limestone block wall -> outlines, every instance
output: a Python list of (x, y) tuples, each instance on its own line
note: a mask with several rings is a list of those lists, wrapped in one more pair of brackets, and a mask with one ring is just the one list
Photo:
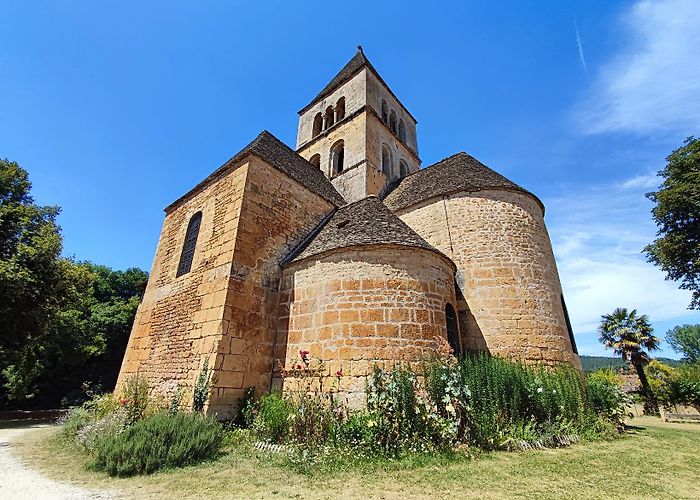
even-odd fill
[[(284, 270), (281, 288), (276, 357), (285, 368), (299, 363), (299, 350), (309, 350), (312, 367), (320, 360), (324, 361), (328, 384), (339, 384), (336, 389), (348, 397), (351, 404), (361, 404), (364, 400), (365, 380), (375, 364), (390, 366), (397, 362), (417, 362), (436, 348), (435, 336), (447, 338), (445, 310), (447, 302), (455, 306), (454, 265), (443, 256), (429, 250), (396, 246), (370, 246), (349, 248), (293, 264)], [(284, 379), (276, 370), (276, 385), (292, 391), (302, 382), (290, 372)], [(337, 383), (334, 375), (342, 368), (342, 376)]]
[(365, 106), (366, 100), (367, 70), (363, 69), (347, 82), (333, 92), (302, 112), (299, 117), (297, 137), (297, 149), (301, 148), (307, 143), (313, 139), (313, 121), (317, 113), (324, 114), (328, 106), (333, 106), (334, 108), (341, 97), (345, 97), (345, 116), (349, 116)]
[(253, 157), (250, 161), (233, 256), (228, 266), (230, 277), (221, 320), (220, 339), (215, 360), (216, 379), (207, 410), (222, 417), (230, 415), (246, 387), (256, 387), (259, 394), (270, 390), (279, 284), (281, 277), (280, 261), (333, 209), (333, 205), (261, 160)]
[(574, 354), (567, 330), (561, 299), (561, 287), (549, 237), (544, 222), (542, 209), (533, 198), (523, 193), (506, 191), (480, 191), (471, 193), (460, 193), (430, 200), (401, 211), (397, 215), (425, 239), (452, 259), (458, 267), (457, 280), (464, 297), (459, 310), (462, 345), (471, 349), (487, 348), (492, 354), (548, 363), (567, 362), (580, 367), (578, 356)]
[[(169, 397), (179, 388), (184, 390), (185, 403), (189, 402), (194, 384), (206, 358), (213, 365), (221, 335), (221, 326), (228, 291), (230, 264), (235, 242), (248, 169), (247, 162), (215, 183), (198, 192), (166, 214), (146, 291), (137, 312), (117, 383), (117, 391), (121, 388), (128, 377), (138, 374), (147, 377), (154, 393)], [(177, 278), (176, 274), (189, 219), (199, 210), (203, 213), (191, 271)]]
[(364, 112), (338, 125), (302, 148), (297, 152), (308, 161), (316, 154), (320, 154), (320, 168), (328, 178), (333, 178), (331, 149), (340, 139), (345, 143), (344, 158), (344, 171), (349, 170), (363, 162), (366, 157), (366, 116)]
[(394, 110), (397, 117), (397, 125), (401, 118), (406, 126), (406, 143), (412, 150), (418, 153), (416, 126), (417, 123), (400, 102), (396, 98), (379, 80), (371, 71), (367, 71), (367, 81), (366, 85), (367, 95), (366, 101), (376, 112), (381, 118), (381, 103), (383, 99), (387, 104), (389, 111)]
[[(370, 114), (367, 120), (367, 143), (366, 152), (369, 163), (373, 166), (375, 170), (381, 174), (383, 184), (399, 177), (400, 171), (399, 166), (401, 159), (406, 163), (409, 172), (417, 171), (420, 167), (420, 162), (416, 155), (403, 143), (383, 124), (378, 116)], [(392, 168), (392, 173), (391, 177), (387, 179), (382, 173), (382, 146), (386, 146), (390, 153)]]

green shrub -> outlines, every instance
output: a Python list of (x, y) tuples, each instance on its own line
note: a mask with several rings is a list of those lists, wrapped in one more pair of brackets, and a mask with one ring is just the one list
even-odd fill
[(205, 357), (204, 362), (194, 386), (193, 397), (192, 410), (197, 413), (202, 413), (209, 397), (212, 382), (211, 377), (211, 371), (208, 366), (209, 362), (209, 358)]
[(260, 397), (258, 404), (257, 411), (254, 418), (253, 425), (253, 430), (256, 435), (261, 438), (273, 442), (280, 442), (287, 437), (289, 429), (289, 421), (291, 410), (289, 403), (278, 393), (274, 393)]
[(691, 406), (700, 412), (700, 362), (696, 362), (691, 364), (684, 364), (678, 368), (674, 382), (673, 395), (673, 403), (676, 404)]
[(632, 403), (632, 399), (622, 389), (622, 381), (620, 377), (610, 369), (600, 369), (586, 375), (587, 393), (588, 399), (594, 411), (598, 414), (609, 420), (618, 427), (624, 426), (624, 420), (627, 415), (627, 409)]
[(196, 414), (161, 412), (135, 423), (118, 434), (107, 436), (97, 442), (94, 448), (95, 458), (93, 467), (104, 471), (113, 476), (129, 476), (137, 474), (148, 474), (163, 468), (177, 467), (195, 463), (216, 457), (223, 442), (223, 429), (220, 423), (214, 419)]
[(123, 405), (128, 414), (129, 423), (132, 424), (144, 418), (149, 405), (149, 386), (147, 378), (137, 373), (137, 374), (127, 378), (124, 385), (123, 396), (119, 401), (119, 404)]

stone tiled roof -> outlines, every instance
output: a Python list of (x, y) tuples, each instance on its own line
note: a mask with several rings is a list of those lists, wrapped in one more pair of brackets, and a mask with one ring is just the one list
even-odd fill
[[(399, 99), (395, 95), (370, 62), (365, 55), (361, 46), (358, 46), (358, 50), (352, 58), (320, 92), (303, 108), (299, 112), (300, 115), (318, 101), (329, 95), (349, 80), (365, 67), (371, 70), (378, 79), (386, 88), (396, 100), (400, 103)], [(408, 115), (415, 121), (415, 119), (407, 109), (401, 104)]]
[(297, 248), (283, 261), (283, 265), (333, 250), (355, 246), (391, 244), (422, 248), (440, 253), (387, 208), (380, 199), (374, 196), (370, 196), (361, 200), (344, 206), (338, 209), (304, 242)]
[(393, 211), (401, 210), (431, 198), (447, 195), (458, 192), (471, 192), (483, 190), (500, 190), (518, 191), (533, 197), (544, 211), (543, 203), (533, 194), (483, 164), (468, 154), (460, 152), (428, 167), (417, 171), (403, 178), (391, 189), (383, 197), (385, 205)]
[(166, 211), (204, 187), (221, 177), (232, 167), (243, 159), (246, 155), (251, 154), (255, 155), (336, 206), (346, 205), (346, 202), (333, 186), (328, 178), (318, 168), (313, 166), (289, 147), (265, 129), (249, 144), (186, 194), (167, 207)]

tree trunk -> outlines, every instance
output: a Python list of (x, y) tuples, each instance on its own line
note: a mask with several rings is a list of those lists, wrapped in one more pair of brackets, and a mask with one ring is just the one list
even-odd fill
[(659, 411), (658, 404), (647, 379), (642, 363), (633, 363), (642, 387), (642, 392), (644, 396), (644, 413), (647, 415), (658, 415)]

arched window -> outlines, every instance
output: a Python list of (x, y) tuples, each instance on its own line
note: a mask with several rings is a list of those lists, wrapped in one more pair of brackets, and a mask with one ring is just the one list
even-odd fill
[(382, 121), (386, 124), (388, 124), (388, 111), (386, 102), (382, 99), (381, 108), (381, 117)]
[(320, 168), (320, 160), (321, 162), (320, 154), (315, 154), (309, 159), (309, 163), (313, 166), (319, 168)]
[(390, 116), (389, 122), (389, 126), (393, 133), (397, 134), (397, 128), (396, 115), (394, 110), (392, 110)]
[(313, 128), (312, 137), (315, 137), (321, 133), (323, 125), (323, 118), (321, 113), (320, 112), (315, 115), (313, 123)]
[(403, 120), (401, 119), (399, 122), (398, 134), (400, 139), (402, 142), (406, 142), (406, 130), (405, 125)]
[(337, 122), (341, 120), (345, 117), (345, 98), (341, 97), (338, 101), (336, 105), (336, 111), (335, 109), (336, 116), (335, 121)]
[(382, 146), (382, 158), (381, 165), (382, 171), (387, 178), (387, 179), (391, 179), (391, 158), (389, 150), (386, 146)]
[(344, 142), (341, 140), (336, 143), (331, 149), (331, 158), (332, 174), (337, 174), (341, 173), (344, 169)]
[(330, 128), (334, 123), (334, 115), (333, 106), (328, 106), (325, 112), (325, 129)]
[(404, 160), (400, 160), (399, 164), (400, 176), (403, 177), (407, 175), (408, 173), (408, 169), (407, 165)]
[(199, 211), (192, 216), (189, 222), (186, 232), (176, 276), (178, 277), (187, 273), (191, 270), (195, 250), (203, 212)]
[(448, 342), (453, 351), (454, 355), (457, 356), (461, 354), (456, 313), (452, 305), (448, 303), (445, 309)]

